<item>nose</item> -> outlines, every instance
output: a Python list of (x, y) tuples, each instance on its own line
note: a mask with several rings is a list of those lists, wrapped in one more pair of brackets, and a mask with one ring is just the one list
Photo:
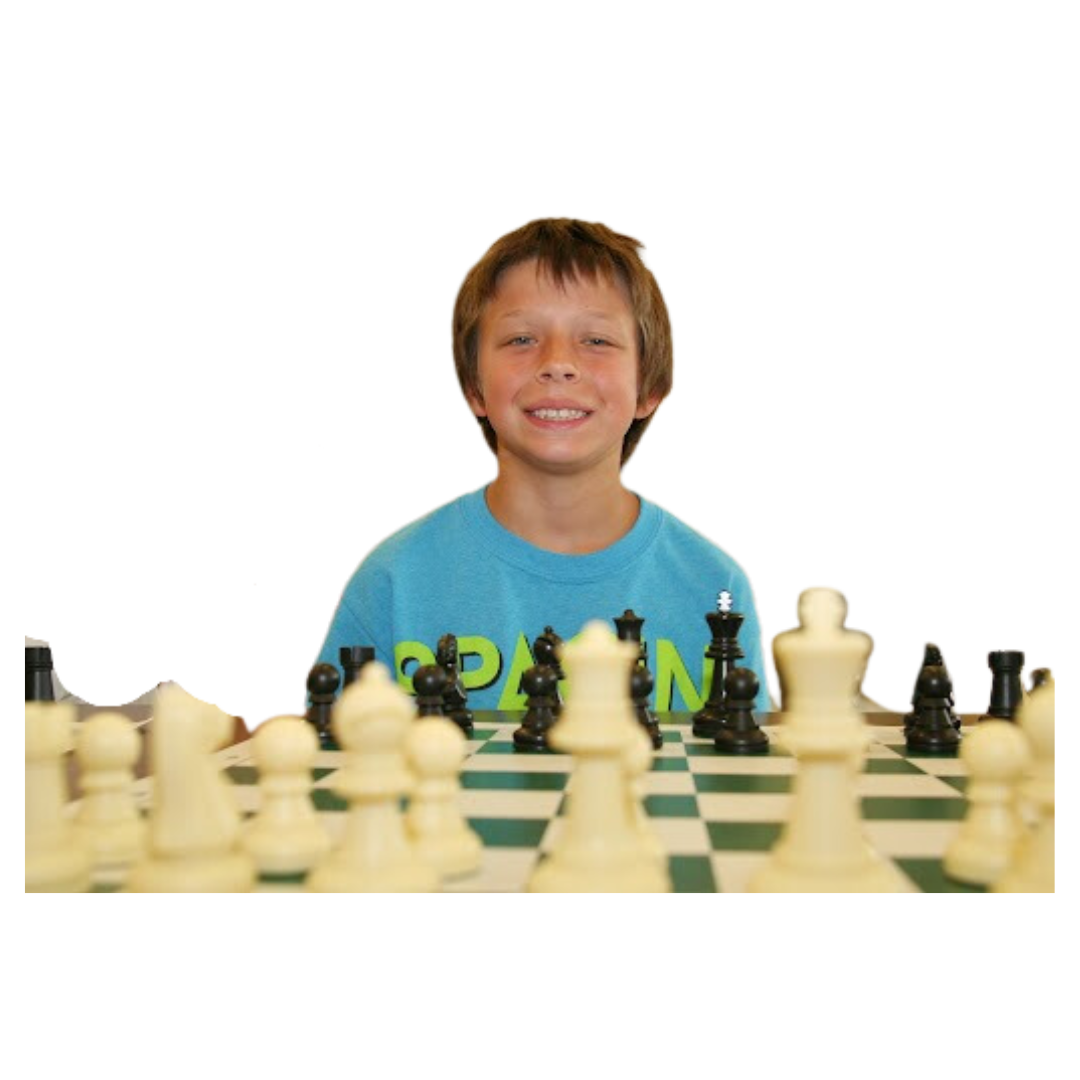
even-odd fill
[(558, 338), (545, 344), (540, 353), (537, 375), (538, 380), (551, 382), (576, 381), (580, 374), (572, 349), (568, 343)]

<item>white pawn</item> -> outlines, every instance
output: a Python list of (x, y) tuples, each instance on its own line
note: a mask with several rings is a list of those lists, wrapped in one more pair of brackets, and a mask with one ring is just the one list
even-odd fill
[(438, 872), (418, 856), (406, 833), (399, 801), (414, 785), (404, 757), (404, 742), (416, 709), (406, 694), (392, 681), (388, 669), (377, 661), (365, 664), (358, 679), (347, 687), (333, 710), (332, 730), (347, 756), (345, 766), (334, 776), (334, 790), (350, 804), (341, 841), (307, 878), (307, 889), (320, 892), (433, 892), (438, 886)]
[(527, 885), (530, 891), (563, 892), (670, 892), (671, 880), (652, 852), (643, 849), (627, 775), (626, 754), (640, 731), (629, 696), (630, 668), (639, 655), (637, 643), (618, 641), (604, 622), (592, 621), (562, 652), (571, 691), (562, 715), (549, 732), (549, 743), (556, 749), (571, 752), (574, 762), (565, 827), (549, 857), (537, 867)]
[(1017, 720), (1030, 746), (1033, 762), (1029, 777), (1021, 783), (1021, 794), (1036, 807), (1038, 819), (1031, 833), (1022, 837), (1014, 851), (1010, 866), (992, 888), (999, 892), (1055, 892), (1055, 827), (1054, 726), (1055, 692), (1053, 682), (1048, 682), (1030, 693), (1018, 711)]
[(118, 712), (106, 711), (93, 715), (78, 726), (75, 752), (80, 765), (80, 783), (83, 795), (75, 818), (75, 828), (90, 850), (95, 868), (106, 871), (121, 869), (131, 865), (145, 852), (147, 840), (147, 827), (137, 807), (133, 793), (134, 771), (141, 750), (141, 738), (133, 722)]
[(69, 703), (31, 702), (25, 704), (25, 747), (26, 765), (25, 788), (25, 888), (28, 892), (86, 891), (90, 886), (91, 862), (89, 850), (77, 836), (67, 815), (68, 789), (63, 755), (71, 750), (74, 709)]
[(257, 814), (248, 824), (242, 836), (242, 845), (254, 860), (260, 875), (290, 875), (307, 873), (330, 849), (330, 839), (311, 801), (311, 773), (319, 747), (315, 730), (305, 719), (295, 716), (280, 716), (260, 725), (252, 739), (255, 763), (259, 773), (260, 806)]
[(466, 750), (467, 740), (459, 727), (446, 717), (430, 716), (413, 721), (407, 738), (406, 752), (417, 781), (406, 816), (406, 827), (418, 854), (446, 877), (462, 876), (479, 870), (482, 858), (482, 845), (478, 836), (468, 825), (458, 806), (459, 786), (458, 777)]
[(1016, 784), (1029, 762), (1028, 748), (1023, 735), (1013, 722), (991, 719), (980, 724), (961, 742), (960, 757), (969, 775), (967, 794), (969, 806), (968, 813), (945, 853), (944, 868), (950, 877), (966, 883), (987, 886), (997, 880), (1008, 866), (1017, 843), (1026, 830), (1017, 807)]

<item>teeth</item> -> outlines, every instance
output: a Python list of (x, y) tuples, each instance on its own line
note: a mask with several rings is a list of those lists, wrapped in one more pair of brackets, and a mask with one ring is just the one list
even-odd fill
[(587, 415), (586, 411), (570, 409), (546, 409), (541, 409), (533, 410), (532, 414), (538, 418), (546, 420), (572, 420), (582, 418)]

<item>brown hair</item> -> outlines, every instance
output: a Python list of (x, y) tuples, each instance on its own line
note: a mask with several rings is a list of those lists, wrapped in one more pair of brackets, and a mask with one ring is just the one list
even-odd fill
[[(478, 365), (479, 327), (484, 308), (497, 291), (500, 275), (515, 265), (535, 259), (557, 284), (581, 275), (594, 280), (598, 274), (610, 281), (620, 281), (626, 287), (638, 330), (639, 374), (638, 405), (654, 397), (665, 398), (672, 388), (673, 353), (670, 320), (660, 289), (638, 254), (639, 241), (617, 233), (602, 224), (568, 219), (543, 219), (532, 222), (497, 240), (467, 275), (456, 300), (453, 319), (453, 351), (459, 383), (467, 397), (481, 398)], [(623, 442), (622, 463), (626, 463), (653, 416), (633, 420)], [(489, 447), (497, 453), (497, 436), (487, 417), (478, 419)]]

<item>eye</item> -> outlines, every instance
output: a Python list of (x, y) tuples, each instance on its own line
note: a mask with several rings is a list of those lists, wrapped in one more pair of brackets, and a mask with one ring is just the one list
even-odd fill
[(612, 343), (604, 337), (587, 337), (584, 342), (586, 344), (592, 346), (604, 346), (609, 345)]
[(529, 335), (523, 334), (521, 335), (517, 335), (509, 339), (507, 344), (512, 345), (527, 345), (532, 343), (534, 339)]

